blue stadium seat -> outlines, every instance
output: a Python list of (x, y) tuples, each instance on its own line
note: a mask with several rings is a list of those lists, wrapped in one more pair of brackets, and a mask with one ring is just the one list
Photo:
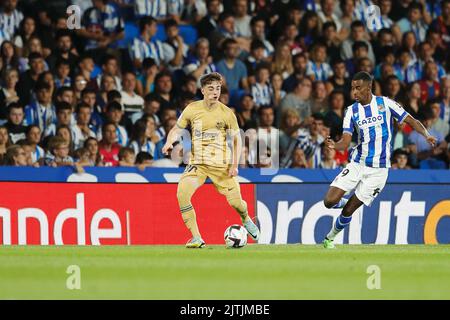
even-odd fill
[(125, 35), (123, 39), (118, 41), (118, 43), (119, 47), (123, 47), (123, 48), (127, 47), (132, 43), (133, 39), (139, 36), (139, 30), (135, 23), (130, 22), (126, 22), (124, 27)]
[(434, 159), (427, 159), (419, 162), (419, 165), (420, 169), (447, 169), (446, 164), (445, 162), (440, 160)]

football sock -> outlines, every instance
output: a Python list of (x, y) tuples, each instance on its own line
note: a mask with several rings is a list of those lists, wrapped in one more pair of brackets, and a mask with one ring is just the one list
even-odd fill
[(231, 206), (237, 211), (241, 218), (242, 223), (244, 223), (251, 219), (250, 218), (248, 214), (247, 204), (243, 199), (239, 198), (235, 198), (231, 199), (227, 199), (230, 205)]
[(201, 237), (196, 220), (196, 214), (194, 209), (191, 204), (190, 205), (180, 208), (184, 223), (191, 233), (194, 238), (201, 238)]
[(350, 222), (352, 218), (352, 216), (346, 217), (341, 214), (336, 220), (334, 225), (330, 231), (327, 235), (326, 238), (330, 240), (334, 240), (334, 239), (338, 233), (344, 229)]
[(331, 208), (336, 209), (343, 208), (348, 201), (349, 200), (345, 198), (341, 198), (339, 202), (334, 206)]

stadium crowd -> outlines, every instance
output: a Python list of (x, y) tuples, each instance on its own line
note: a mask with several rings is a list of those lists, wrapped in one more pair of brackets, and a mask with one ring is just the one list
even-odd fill
[[(349, 153), (325, 149), (323, 142), (328, 134), (337, 141), (341, 135), (345, 108), (352, 103), (350, 86), (353, 73), (363, 70), (374, 75), (374, 94), (387, 96), (402, 104), (409, 113), (420, 120), (438, 140), (438, 146), (432, 150), (423, 137), (404, 124), (395, 124), (393, 167), (398, 169), (421, 168), (449, 168), (450, 114), (450, 0), (377, 0), (133, 0), (1, 0), (0, 17), (0, 157), (3, 165), (26, 166), (74, 166), (79, 172), (86, 166), (137, 166), (176, 167), (182, 165), (182, 157), (170, 159), (161, 153), (166, 136), (187, 104), (200, 98), (199, 77), (215, 70), (223, 75), (225, 82), (220, 100), (234, 110), (240, 127), (250, 136), (257, 137), (270, 156), (263, 158), (247, 145), (244, 149), (240, 167), (269, 167), (278, 164), (284, 168), (337, 168), (346, 164)], [(67, 6), (78, 5), (81, 15), (66, 13)], [(187, 144), (180, 144), (174, 148), (188, 156)], [(137, 33), (130, 37), (130, 30)]]

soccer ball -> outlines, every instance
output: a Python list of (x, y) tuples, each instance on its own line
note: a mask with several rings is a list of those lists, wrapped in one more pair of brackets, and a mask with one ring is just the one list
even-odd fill
[(240, 248), (244, 247), (247, 243), (247, 235), (248, 235), (247, 231), (243, 226), (235, 224), (230, 226), (225, 230), (224, 237), (225, 243), (227, 248)]

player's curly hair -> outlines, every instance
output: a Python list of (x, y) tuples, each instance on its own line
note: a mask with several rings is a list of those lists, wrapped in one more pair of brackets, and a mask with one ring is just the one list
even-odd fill
[(223, 82), (221, 74), (217, 72), (211, 72), (213, 73), (206, 74), (201, 77), (200, 80), (201, 87), (204, 87), (209, 84), (215, 81), (217, 81), (221, 83)]

